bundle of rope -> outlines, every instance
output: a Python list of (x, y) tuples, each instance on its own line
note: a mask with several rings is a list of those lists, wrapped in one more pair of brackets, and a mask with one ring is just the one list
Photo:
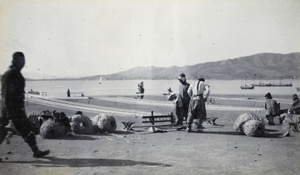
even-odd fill
[(239, 115), (235, 121), (233, 128), (237, 131), (248, 136), (263, 136), (265, 133), (265, 123), (264, 119), (261, 118), (252, 113), (244, 113), (240, 115)]
[(108, 114), (99, 114), (92, 118), (93, 125), (97, 126), (98, 127), (100, 131), (105, 131), (111, 133), (115, 132), (117, 127), (117, 125), (116, 121), (114, 117)]

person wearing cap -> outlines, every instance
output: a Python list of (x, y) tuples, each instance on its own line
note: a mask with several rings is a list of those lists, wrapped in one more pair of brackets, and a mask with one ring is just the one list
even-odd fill
[(265, 96), (266, 99), (265, 104), (266, 113), (265, 114), (268, 121), (268, 124), (271, 125), (275, 125), (274, 121), (274, 117), (279, 114), (278, 107), (278, 105), (276, 101), (272, 99), (272, 97), (271, 93), (268, 92)]
[(293, 103), (290, 108), (289, 108), (285, 110), (282, 111), (285, 111), (281, 114), (279, 119), (280, 119), (281, 124), (282, 124), (286, 116), (292, 115), (294, 114), (299, 115), (300, 113), (300, 101), (297, 94), (293, 94), (292, 97)]
[(282, 122), (282, 129), (285, 131), (283, 135), (282, 135), (283, 137), (288, 136), (293, 132), (300, 132), (300, 101), (297, 94), (293, 94), (292, 97), (293, 103), (289, 109), (288, 108), (287, 113), (284, 113), (280, 115), (280, 119)]
[(283, 114), (280, 116), (283, 121), (282, 124), (282, 128), (284, 132), (283, 137), (288, 136), (290, 136), (291, 133), (296, 132), (300, 132), (300, 115), (294, 113), (292, 112), (295, 112), (290, 109), (288, 109), (288, 112)]
[(300, 101), (297, 94), (293, 94), (292, 97), (293, 103), (290, 108), (291, 112), (295, 114), (300, 114)]
[[(199, 78), (198, 81), (193, 82), (188, 89), (188, 91), (187, 91), (191, 99), (190, 102), (188, 111), (187, 126), (186, 130), (187, 132), (191, 132), (191, 126), (193, 122), (193, 120), (197, 118), (198, 119), (197, 124), (198, 125), (197, 128), (199, 129), (203, 129), (203, 128), (202, 124), (205, 119), (206, 121), (206, 116), (207, 116), (205, 104), (210, 93), (210, 89), (209, 85), (205, 84), (205, 79), (203, 78)], [(204, 96), (205, 94), (205, 98)]]
[(24, 87), (25, 89), (25, 80), (21, 72), (21, 71), (25, 64), (25, 55), (21, 52), (15, 52), (13, 55), (12, 65), (10, 67), (4, 74), (1, 79), (1, 93), (2, 101), (1, 105), (0, 128), (0, 145), (5, 138), (7, 134), (7, 129), (5, 128), (8, 124), (11, 119), (17, 131), (20, 133), (24, 140), (30, 147), (33, 152), (33, 157), (37, 158), (45, 156), (49, 154), (50, 150), (43, 151), (39, 150), (38, 145), (37, 147), (36, 139), (34, 131), (35, 129), (33, 125), (27, 117), (24, 104), (25, 94)]
[(187, 83), (185, 74), (183, 73), (181, 73), (178, 78), (178, 79), (180, 83), (179, 87), (179, 91), (175, 102), (175, 115), (174, 113), (175, 121), (175, 125), (179, 126), (183, 124), (183, 120), (185, 117), (185, 119), (187, 118), (188, 108), (190, 100), (190, 97), (187, 91), (190, 85), (191, 84)]

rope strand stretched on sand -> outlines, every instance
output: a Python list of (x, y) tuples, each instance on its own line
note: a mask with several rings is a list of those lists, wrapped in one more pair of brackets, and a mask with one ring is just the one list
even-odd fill
[[(73, 109), (76, 110), (83, 110), (91, 112), (103, 113), (107, 113), (124, 116), (141, 116), (146, 115), (150, 112), (146, 111), (140, 111), (136, 110), (124, 109), (110, 107), (98, 106), (89, 104), (79, 103), (61, 100), (56, 99), (42, 98), (26, 98), (26, 101), (32, 103), (40, 104), (53, 107)], [(149, 100), (137, 101), (134, 99), (123, 97), (114, 97), (106, 98), (108, 97), (104, 98), (101, 98), (101, 100), (108, 101), (112, 101), (120, 103), (135, 104), (144, 105), (159, 106), (163, 106), (172, 108), (173, 104), (173, 103), (168, 102), (160, 101)], [(256, 112), (264, 110), (263, 108), (253, 107), (249, 107), (229, 106), (219, 105), (213, 104), (215, 105), (206, 105), (206, 109), (208, 110), (215, 111), (243, 111)]]

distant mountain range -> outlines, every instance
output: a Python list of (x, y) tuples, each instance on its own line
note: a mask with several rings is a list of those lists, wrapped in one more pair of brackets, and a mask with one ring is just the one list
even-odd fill
[(200, 77), (203, 77), (207, 79), (224, 79), (228, 80), (233, 79), (285, 79), (297, 78), (300, 77), (300, 52), (295, 53), (286, 54), (268, 53), (263, 53), (259, 54), (220, 61), (203, 63), (198, 64), (194, 65), (186, 66), (181, 67), (175, 66), (165, 68), (163, 67), (136, 67), (128, 70), (113, 74), (106, 75), (99, 75), (87, 77), (79, 78), (81, 80), (97, 80), (101, 76), (102, 76), (104, 80), (117, 80), (140, 79), (142, 80), (147, 79), (159, 80), (160, 79), (176, 79), (181, 72), (185, 73), (188, 79), (196, 79)]
[[(203, 63), (181, 67), (177, 66), (167, 67), (137, 67), (124, 71), (112, 74), (91, 76), (78, 78), (61, 78), (57, 79), (53, 78), (46, 78), (42, 80), (98, 80), (102, 76), (103, 80), (129, 80), (138, 79), (143, 80), (150, 79), (154, 80), (167, 79), (176, 79), (181, 72), (185, 73), (188, 79), (196, 79), (200, 77), (203, 77), (207, 79), (224, 79), (228, 80), (233, 79), (283, 79), (300, 78), (300, 52), (295, 53), (284, 54), (272, 53), (263, 53), (242, 57), (220, 61)], [(31, 76), (29, 80), (34, 80)]]

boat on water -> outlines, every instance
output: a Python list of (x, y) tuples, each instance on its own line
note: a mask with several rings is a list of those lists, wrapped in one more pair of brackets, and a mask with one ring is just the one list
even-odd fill
[(274, 84), (270, 83), (259, 83), (257, 84), (251, 84), (252, 86), (265, 87), (271, 87), (272, 86), (277, 87), (275, 86), (280, 87), (289, 87), (293, 86), (292, 83), (283, 84), (281, 83), (277, 83), (279, 84), (273, 83)]
[(271, 83), (260, 83), (256, 84), (250, 84), (255, 87), (255, 86), (266, 87), (271, 86)]
[(32, 88), (29, 92), (28, 90), (28, 94), (40, 95), (40, 92), (38, 91), (33, 91)]
[[(247, 82), (247, 78), (246, 76), (245, 82), (243, 85), (242, 82), (240, 88), (244, 90), (249, 90), (254, 89), (254, 86), (252, 85), (248, 85)], [(248, 74), (247, 75), (248, 77)]]
[(292, 83), (290, 83), (284, 84), (280, 83), (278, 84), (271, 84), (271, 86), (285, 86), (289, 87), (293, 86)]
[(254, 89), (254, 86), (252, 85), (241, 85), (240, 88), (243, 89)]

